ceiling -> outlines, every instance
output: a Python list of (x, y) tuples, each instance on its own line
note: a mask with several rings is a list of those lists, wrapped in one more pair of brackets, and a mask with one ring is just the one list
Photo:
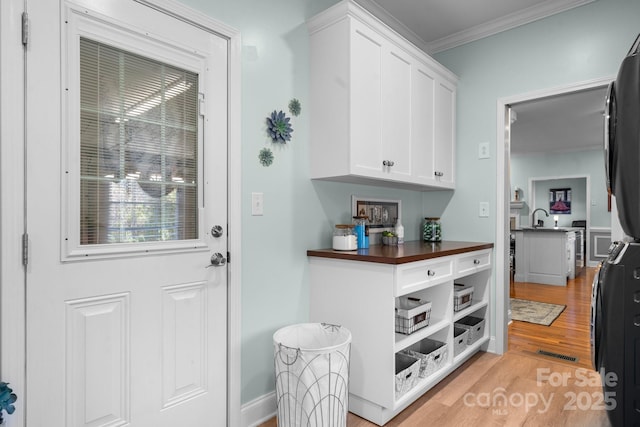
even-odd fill
[(425, 51), (431, 54), (476, 40), (568, 10), (596, 0), (355, 0), (362, 6), (399, 33)]
[(592, 149), (601, 149), (603, 142), (603, 116), (606, 87), (602, 87), (520, 103), (512, 105), (512, 109), (515, 113), (515, 120), (511, 126), (511, 155), (518, 155), (545, 152), (557, 152), (578, 151)]
[[(407, 39), (427, 53), (432, 54), (486, 37), (595, 1), (591, 0), (355, 0), (361, 5)], [(574, 151), (601, 147), (603, 127), (602, 113), (604, 106), (605, 87), (511, 105), (518, 118), (512, 125), (511, 142), (511, 153), (516, 155), (541, 152)]]

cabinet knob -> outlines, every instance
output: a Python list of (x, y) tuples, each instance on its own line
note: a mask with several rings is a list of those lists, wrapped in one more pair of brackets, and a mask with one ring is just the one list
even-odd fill
[(480, 264), (480, 260), (478, 259), (474, 259), (473, 263), (474, 265), (478, 265)]
[(383, 160), (383, 166), (387, 166), (391, 167), (394, 166), (394, 162), (390, 160)]
[(435, 276), (436, 275), (435, 271), (431, 270), (428, 270), (427, 273), (428, 276), (431, 277)]
[(436, 171), (434, 172), (435, 176), (440, 177), (441, 177), (445, 174), (444, 173), (439, 171)]

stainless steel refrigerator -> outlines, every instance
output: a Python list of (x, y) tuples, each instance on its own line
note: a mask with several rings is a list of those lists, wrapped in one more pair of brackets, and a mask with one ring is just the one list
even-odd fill
[(605, 405), (612, 425), (640, 427), (640, 34), (621, 64), (615, 81), (610, 84), (605, 104), (605, 122), (604, 141), (605, 163), (608, 187), (615, 197), (618, 214), (623, 231), (628, 237), (611, 245), (608, 258), (601, 263), (601, 267), (593, 282), (591, 308), (591, 335), (592, 357), (594, 368), (601, 373)]

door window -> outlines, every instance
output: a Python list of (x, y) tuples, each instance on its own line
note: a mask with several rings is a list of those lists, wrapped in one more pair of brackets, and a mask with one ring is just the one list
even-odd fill
[(198, 74), (86, 38), (80, 38), (80, 200), (79, 245), (120, 244), (198, 239)]

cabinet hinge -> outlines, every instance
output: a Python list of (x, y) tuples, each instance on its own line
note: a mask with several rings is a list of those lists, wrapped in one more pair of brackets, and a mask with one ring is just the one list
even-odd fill
[(230, 252), (227, 251), (227, 263), (230, 263), (231, 259), (230, 258)]
[(29, 237), (27, 233), (22, 234), (22, 263), (25, 268), (28, 264), (29, 244)]
[(24, 47), (28, 46), (29, 38), (29, 23), (28, 16), (27, 12), (23, 12), (21, 17), (22, 21), (22, 43)]

